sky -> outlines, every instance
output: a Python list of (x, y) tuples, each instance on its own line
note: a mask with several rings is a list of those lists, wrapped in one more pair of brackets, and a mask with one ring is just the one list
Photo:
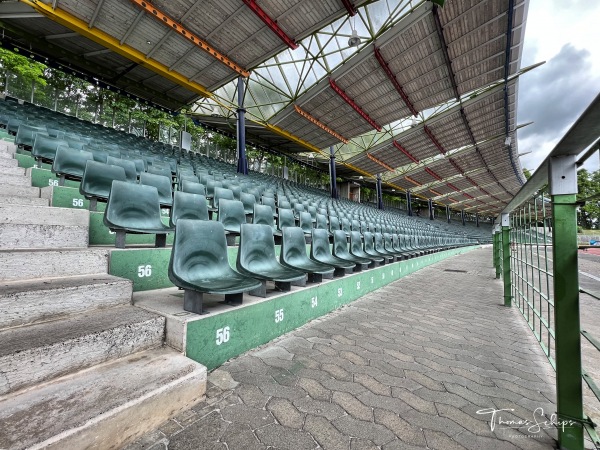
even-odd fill
[[(531, 121), (535, 123), (517, 131), (519, 153), (532, 152), (520, 158), (522, 167), (534, 171), (579, 116), (600, 91), (600, 0), (530, 0), (521, 66), (525, 67), (543, 61), (547, 63), (520, 77), (517, 118), (520, 125)], [(598, 157), (593, 157), (586, 166), (589, 170), (598, 170)]]

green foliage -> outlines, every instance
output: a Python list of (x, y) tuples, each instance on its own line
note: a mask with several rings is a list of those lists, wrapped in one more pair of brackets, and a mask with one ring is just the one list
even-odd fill
[(526, 168), (523, 168), (523, 173), (526, 179), (529, 180), (527, 179), (531, 178), (532, 174), (530, 170)]
[(600, 171), (596, 171), (591, 173), (585, 169), (578, 171), (578, 200), (583, 200), (595, 196), (597, 197), (587, 201), (585, 205), (581, 207), (578, 216), (578, 226), (588, 229), (600, 229)]

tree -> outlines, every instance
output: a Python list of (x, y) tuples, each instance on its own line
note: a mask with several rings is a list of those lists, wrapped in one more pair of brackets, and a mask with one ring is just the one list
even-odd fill
[(531, 178), (532, 174), (530, 170), (526, 168), (523, 168), (522, 170), (524, 175), (527, 180)]
[(592, 199), (586, 201), (585, 205), (580, 207), (580, 212), (578, 216), (578, 226), (588, 229), (600, 229), (600, 208), (599, 204), (600, 200), (600, 171), (596, 171), (592, 173), (585, 169), (578, 171), (578, 193), (577, 198), (579, 202), (592, 197)]

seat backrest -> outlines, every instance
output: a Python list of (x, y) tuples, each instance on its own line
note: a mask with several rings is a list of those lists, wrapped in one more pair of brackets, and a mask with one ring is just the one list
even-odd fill
[(128, 181), (133, 182), (137, 182), (137, 172), (136, 167), (134, 162), (130, 160), (126, 160), (118, 158), (111, 156), (107, 156), (107, 164), (116, 165), (123, 167), (125, 171)]
[(279, 209), (278, 225), (278, 229), (281, 230), (285, 227), (295, 227), (295, 220), (293, 211), (290, 209)]
[(340, 230), (333, 231), (333, 256), (339, 256), (344, 257), (349, 256), (347, 238), (346, 233)]
[(375, 250), (379, 252), (381, 251), (385, 251), (384, 247), (383, 236), (381, 233), (375, 233), (374, 236), (374, 246)]
[(333, 233), (334, 231), (339, 230), (340, 230), (340, 225), (338, 217), (330, 215), (329, 220), (329, 231)]
[(322, 229), (327, 230), (327, 218), (325, 215), (318, 213), (316, 215), (316, 228), (318, 229)]
[(149, 173), (166, 176), (166, 177), (171, 178), (172, 174), (170, 168), (169, 168), (159, 165), (158, 165), (153, 164), (148, 166), (147, 172)]
[(306, 246), (304, 232), (300, 227), (284, 227), (282, 230), (282, 240), (280, 257), (280, 261), (292, 265), (299, 262), (304, 262), (308, 259), (306, 251)]
[(179, 219), (203, 220), (208, 221), (209, 219), (207, 204), (205, 196), (181, 191), (175, 191), (174, 196), (170, 219), (170, 227), (176, 226)]
[(240, 201), (243, 203), (245, 212), (247, 214), (252, 214), (254, 209), (253, 209), (256, 202), (256, 199), (254, 195), (250, 193), (245, 192), (241, 192), (240, 197)]
[(299, 219), (299, 224), (304, 233), (310, 233), (313, 228), (312, 225), (312, 218), (310, 213), (308, 212), (300, 212)]
[(103, 150), (92, 148), (94, 149), (86, 149), (92, 153), (95, 161), (107, 164), (108, 156), (109, 156), (107, 152)]
[(108, 199), (113, 180), (127, 181), (124, 169), (119, 166), (110, 165), (92, 160), (87, 160), (85, 168), (79, 188), (79, 192), (87, 198), (94, 197), (101, 199)]
[(220, 207), (220, 199), (234, 200), (233, 193), (230, 189), (219, 187), (215, 187), (214, 192), (213, 203), (215, 207), (215, 208), (219, 209)]
[(311, 248), (310, 255), (314, 258), (318, 258), (322, 256), (326, 256), (331, 254), (329, 244), (329, 235), (326, 229), (313, 229), (312, 232)]
[(149, 186), (120, 181), (113, 181), (106, 209), (104, 215), (104, 223), (109, 227), (144, 230), (145, 229), (159, 229), (164, 227), (161, 220), (161, 215), (158, 191), (154, 186)]
[(189, 175), (189, 174), (184, 172), (184, 173), (179, 176), (179, 185), (182, 186), (182, 183), (185, 181), (193, 182), (195, 183), (199, 183), (199, 178), (194, 175)]
[(291, 209), (291, 203), (288, 201), (282, 201), (278, 203), (278, 206), (279, 210), (284, 209)]
[(173, 201), (172, 192), (172, 186), (171, 179), (165, 176), (142, 172), (140, 176), (139, 184), (154, 186), (157, 188), (159, 194), (159, 198), (161, 205), (168, 206), (172, 205)]
[(48, 137), (47, 131), (45, 127), (41, 127), (31, 126), (24, 123), (21, 123), (18, 128), (15, 138), (14, 142), (16, 145), (33, 146), (36, 137), (39, 133)]
[(271, 207), (267, 205), (253, 204), (253, 224), (259, 224), (268, 225), (273, 228), (275, 225)]
[(256, 271), (259, 272), (265, 268), (270, 268), (276, 260), (274, 238), (272, 228), (267, 225), (258, 225), (245, 223), (240, 226), (240, 244), (237, 257), (237, 266), (252, 272)]
[(81, 178), (85, 169), (86, 162), (89, 160), (93, 160), (93, 155), (91, 152), (74, 149), (69, 147), (59, 146), (55, 155), (52, 168), (52, 173), (63, 174), (77, 178)]
[(181, 191), (200, 195), (206, 195), (206, 190), (205, 186), (199, 183), (193, 182), (194, 181), (183, 180), (181, 186)]
[(54, 160), (57, 149), (59, 145), (67, 145), (66, 141), (41, 134), (37, 134), (33, 144), (31, 155), (36, 158), (40, 158), (43, 160)]
[(240, 186), (231, 184), (229, 188), (233, 193), (234, 199), (236, 200), (240, 200), (241, 202), (241, 195), (242, 189)]
[(275, 199), (272, 197), (264, 196), (264, 194), (261, 198), (261, 203), (270, 207), (271, 207), (272, 210), (272, 214), (275, 215), (276, 213), (276, 208)]
[(214, 195), (214, 191), (216, 187), (222, 187), (222, 183), (219, 181), (212, 180), (208, 180), (206, 186), (206, 195), (211, 197)]
[(360, 233), (354, 231), (350, 233), (350, 238), (351, 252), (354, 253), (361, 253), (363, 249), (362, 241), (362, 237)]
[(79, 149), (79, 150), (83, 150), (85, 145), (85, 142), (65, 136), (65, 140), (67, 141), (70, 148)]
[(373, 233), (369, 232), (363, 233), (364, 249), (367, 252), (373, 252), (374, 250), (374, 237)]
[(236, 233), (240, 233), (240, 226), (244, 223), (246, 223), (246, 218), (243, 205), (241, 201), (230, 199), (221, 198), (219, 201), (219, 210), (218, 219), (223, 225), (226, 231)]
[(346, 218), (342, 218), (341, 223), (343, 232), (349, 233), (352, 231), (351, 226), (351, 222)]
[(221, 223), (214, 221), (207, 221), (187, 219), (178, 220), (168, 271), (169, 277), (176, 286), (178, 279), (189, 282), (196, 280), (220, 279), (228, 276), (231, 272), (228, 260), (228, 255), (225, 232)]

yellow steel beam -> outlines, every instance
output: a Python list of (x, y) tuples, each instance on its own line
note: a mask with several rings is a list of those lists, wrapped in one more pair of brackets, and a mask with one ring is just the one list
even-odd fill
[(330, 156), (317, 147), (300, 138), (281, 128), (277, 126), (267, 123), (263, 125), (268, 129), (279, 135), (284, 137), (302, 146), (313, 152), (317, 153), (328, 158)]
[(208, 43), (176, 21), (147, 1), (141, 0), (130, 0), (135, 4), (144, 10), (148, 12), (150, 17), (154, 17), (158, 21), (170, 29), (175, 31), (214, 58), (240, 75), (247, 78), (250, 75), (248, 71), (222, 53), (217, 50)]
[(189, 90), (205, 97), (212, 97), (212, 93), (203, 86), (198, 83), (190, 81), (184, 76), (178, 72), (170, 71), (166, 65), (162, 64), (155, 60), (148, 58), (141, 52), (128, 45), (121, 45), (118, 39), (96, 28), (89, 28), (87, 23), (65, 11), (58, 8), (53, 9), (51, 5), (35, 0), (19, 0), (23, 3), (26, 4), (49, 19), (66, 27), (115, 52), (136, 63)]

